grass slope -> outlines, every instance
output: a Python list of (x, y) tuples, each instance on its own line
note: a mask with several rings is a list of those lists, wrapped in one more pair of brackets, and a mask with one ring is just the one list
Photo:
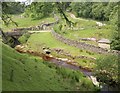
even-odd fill
[[(28, 40), (27, 42), (27, 46), (33, 50), (40, 51), (40, 52), (42, 51), (42, 47), (50, 47), (51, 49), (56, 48), (60, 49), (59, 48), (63, 49), (67, 52), (71, 54), (72, 56), (76, 56), (83, 55), (90, 57), (95, 57), (97, 58), (101, 55), (96, 53), (95, 53), (79, 49), (75, 47), (70, 46), (59, 41), (54, 38), (51, 33), (47, 32), (49, 33), (40, 33), (32, 34)], [(94, 68), (95, 64), (95, 61), (80, 59), (74, 59), (74, 61), (78, 62), (80, 66), (85, 66), (90, 68)], [(65, 57), (65, 58), (68, 56), (59, 55), (53, 52), (52, 51), (52, 55), (59, 57)]]
[(75, 47), (71, 46), (68, 45), (61, 42), (57, 40), (55, 40), (57, 39), (53, 37), (51, 33), (47, 32), (49, 33), (40, 33), (32, 34), (28, 40), (27, 43), (28, 47), (32, 48), (34, 50), (40, 51), (43, 46), (46, 46), (52, 48), (59, 48), (64, 49), (64, 50), (69, 52), (74, 56), (83, 55), (92, 56), (96, 56), (97, 58), (97, 55), (91, 55), (88, 53), (86, 52), (88, 51), (82, 50), (82, 51), (79, 49)]
[[(68, 18), (73, 22), (77, 24), (72, 28), (74, 29), (69, 29), (71, 28), (67, 26), (65, 20), (63, 20), (63, 19), (59, 21), (61, 22), (54, 27), (54, 28), (56, 31), (57, 32), (61, 34), (67, 38), (75, 40), (80, 40), (80, 38), (96, 38), (98, 40), (102, 38), (106, 38), (111, 39), (112, 37), (112, 35), (114, 31), (114, 26), (110, 25), (111, 24), (106, 24), (106, 25), (101, 27), (97, 26), (96, 22), (98, 21), (88, 19), (84, 19), (80, 18), (75, 19), (71, 17), (70, 18), (70, 14), (67, 14)], [(89, 41), (85, 42), (87, 41), (81, 41), (84, 42), (91, 44), (97, 45), (99, 44), (93, 41)], [(62, 29), (59, 29), (60, 28)]]
[[(3, 91), (59, 91), (72, 90), (76, 90), (76, 86), (79, 86), (80, 91), (96, 90), (95, 89), (91, 82), (86, 78), (82, 76), (80, 78), (80, 82), (76, 83), (69, 81), (69, 79), (61, 77), (57, 72), (58, 71), (54, 68), (47, 67), (49, 66), (45, 64), (44, 64), (43, 60), (37, 57), (35, 57), (25, 54), (21, 54), (17, 52), (13, 49), (12, 49), (8, 46), (4, 44), (2, 46), (2, 74), (3, 72), (2, 77)], [(13, 77), (12, 78), (12, 79), (9, 78)]]

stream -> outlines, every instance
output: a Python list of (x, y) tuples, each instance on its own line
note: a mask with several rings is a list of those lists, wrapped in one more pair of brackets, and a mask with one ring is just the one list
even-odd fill
[(59, 66), (65, 67), (68, 68), (75, 70), (79, 70), (81, 72), (86, 76), (92, 81), (94, 85), (99, 87), (99, 83), (96, 78), (96, 77), (93, 76), (91, 71), (86, 70), (81, 68), (80, 67), (75, 65), (69, 64), (65, 61), (56, 59), (57, 58), (52, 58), (54, 59), (48, 60), (55, 64)]
[[(43, 60), (51, 62), (57, 65), (58, 66), (60, 66), (68, 68), (75, 70), (77, 70), (81, 72), (91, 80), (94, 85), (99, 87), (99, 83), (96, 78), (95, 76), (94, 78), (92, 71), (90, 71), (86, 69), (79, 67), (79, 66), (67, 63), (68, 59), (62, 58), (56, 58), (51, 55), (41, 54), (37, 52), (29, 50), (27, 51), (23, 51), (20, 47), (20, 46), (15, 49), (20, 53), (26, 53), (36, 56), (42, 57)], [(105, 87), (103, 84), (101, 87), (100, 85), (101, 91), (98, 93), (102, 93), (106, 91), (106, 92), (110, 92), (108, 90), (108, 88), (105, 84)]]
[(99, 86), (99, 82), (97, 81), (96, 77), (94, 77), (92, 72), (90, 71), (88, 71), (79, 67), (79, 66), (72, 65), (65, 62), (66, 61), (59, 60), (55, 58), (54, 58), (49, 61), (59, 66), (65, 67), (68, 68), (75, 70), (79, 70), (81, 72), (90, 79), (95, 86), (97, 86), (101, 88), (101, 91), (98, 93), (105, 93), (103, 92), (107, 93), (105, 92), (109, 93), (108, 88), (106, 85), (101, 85)]

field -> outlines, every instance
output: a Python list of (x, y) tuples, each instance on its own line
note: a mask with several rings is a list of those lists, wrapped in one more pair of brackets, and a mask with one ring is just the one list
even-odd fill
[(53, 17), (44, 18), (39, 20), (33, 20), (32, 18), (28, 17), (21, 17), (22, 13), (21, 15), (11, 15), (13, 19), (18, 25), (18, 27), (14, 25), (16, 24), (11, 24), (8, 26), (7, 26), (3, 24), (2, 27), (4, 31), (10, 31), (14, 28), (27, 27), (35, 26), (39, 25), (43, 23), (54, 22), (55, 21)]
[[(49, 47), (51, 49), (62, 49), (67, 52), (73, 56), (77, 56), (82, 55), (89, 57), (93, 57), (97, 58), (101, 55), (96, 53), (95, 53), (84, 50), (78, 49), (78, 48), (67, 45), (55, 39), (50, 32), (46, 32), (48, 33), (41, 33), (37, 34), (39, 33), (33, 34), (31, 35), (27, 42), (27, 47), (28, 45), (29, 49), (36, 50), (41, 52), (43, 51), (42, 48), (45, 47)], [(91, 68), (92, 67), (93, 69), (95, 61), (86, 60), (82, 59), (74, 59), (74, 61), (76, 61), (82, 66), (87, 66)], [(54, 56), (66, 58), (66, 57), (69, 58), (69, 57), (63, 55), (57, 54), (54, 52), (52, 52), (53, 57)]]
[(118, 18), (118, 2), (109, 2), (105, 3), (101, 2), (65, 2), (33, 2), (33, 0), (24, 1), (18, 0), (21, 2), (2, 2), (2, 14), (0, 22), (1, 23), (0, 34), (0, 54), (1, 60), (0, 65), (1, 73), (0, 82), (2, 86), (2, 91), (32, 91), (50, 91), (59, 92), (57, 91), (76, 92), (87, 92), (100, 93), (104, 92), (118, 91), (118, 86), (120, 83), (118, 79), (118, 56), (120, 48), (120, 38), (118, 34), (118, 27), (117, 27), (119, 23)]
[(95, 45), (97, 46), (98, 44), (97, 42), (91, 41), (83, 41), (79, 39), (83, 38), (95, 38), (96, 40), (100, 40), (102, 38), (110, 39), (111, 40), (113, 32), (114, 32), (114, 27), (108, 23), (102, 23), (106, 25), (104, 26), (99, 27), (96, 23), (97, 21), (89, 19), (78, 18), (74, 17), (76, 18), (70, 16), (70, 14), (67, 14), (68, 18), (74, 23), (75, 23), (74, 27), (72, 28), (71, 29), (68, 25), (67, 27), (65, 20), (62, 19), (59, 24), (58, 24), (54, 27), (55, 31), (61, 34), (67, 38), (80, 41), (83, 42), (84, 42)]

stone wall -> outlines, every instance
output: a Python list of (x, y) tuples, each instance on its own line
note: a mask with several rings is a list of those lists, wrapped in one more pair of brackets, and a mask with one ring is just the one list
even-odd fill
[(68, 39), (57, 33), (53, 30), (51, 31), (53, 32), (51, 32), (54, 37), (58, 40), (62, 42), (71, 46), (75, 46), (75, 47), (89, 51), (94, 52), (101, 54), (113, 53), (116, 54), (120, 53), (120, 51), (110, 51), (106, 49), (96, 46), (90, 44), (86, 44), (86, 43), (73, 40)]
[(53, 51), (57, 53), (58, 54), (67, 56), (73, 59), (79, 58), (82, 59), (92, 60), (96, 60), (96, 58), (92, 57), (90, 57), (82, 55), (74, 56), (69, 53), (71, 52), (67, 52), (62, 49), (50, 49)]
[(53, 25), (58, 23), (60, 21), (58, 20), (54, 21), (56, 22), (50, 23), (46, 23), (36, 26), (30, 27), (16, 28), (11, 30), (13, 31), (9, 32), (5, 32), (5, 35), (8, 36), (18, 36), (18, 37), (23, 35), (23, 34), (29, 30), (29, 31), (33, 31), (36, 30), (34, 31), (47, 30), (51, 30)]
[[(86, 43), (73, 40), (68, 39), (55, 32), (56, 31), (52, 30), (51, 32), (54, 37), (58, 40), (62, 42), (71, 46), (75, 46), (75, 47), (89, 51), (95, 52), (101, 54), (101, 53), (104, 54), (109, 53), (120, 54), (120, 51), (114, 51), (116, 50), (112, 51), (109, 51), (106, 49), (96, 46), (90, 44), (86, 44)], [(12, 33), (10, 32), (11, 33), (8, 32), (6, 32), (6, 34), (10, 33), (8, 34), (14, 35), (17, 34), (17, 35), (21, 35), (24, 33), (21, 31), (33, 30), (37, 30), (35, 31), (40, 30), (46, 30), (50, 29), (51, 30), (52, 29), (51, 26), (53, 26), (53, 25), (58, 23), (59, 21), (59, 19), (57, 20), (56, 21), (52, 23), (49, 23), (45, 24), (47, 23), (44, 24), (32, 27), (22, 28), (17, 28), (12, 30), (13, 32)]]
[(60, 21), (58, 20), (54, 21), (56, 22), (49, 23), (45, 23), (37, 26), (29, 27), (17, 28), (11, 30), (14, 32), (21, 31), (34, 30), (38, 31), (41, 30), (51, 30), (52, 29), (51, 26), (53, 26), (53, 25), (58, 23)]

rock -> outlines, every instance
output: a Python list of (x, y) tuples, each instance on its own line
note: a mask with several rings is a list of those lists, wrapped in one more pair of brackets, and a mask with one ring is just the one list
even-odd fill
[(100, 22), (96, 22), (97, 25), (101, 27), (107, 25)]
[(91, 76), (90, 77), (94, 85), (99, 87), (99, 83), (96, 78), (97, 77)]

